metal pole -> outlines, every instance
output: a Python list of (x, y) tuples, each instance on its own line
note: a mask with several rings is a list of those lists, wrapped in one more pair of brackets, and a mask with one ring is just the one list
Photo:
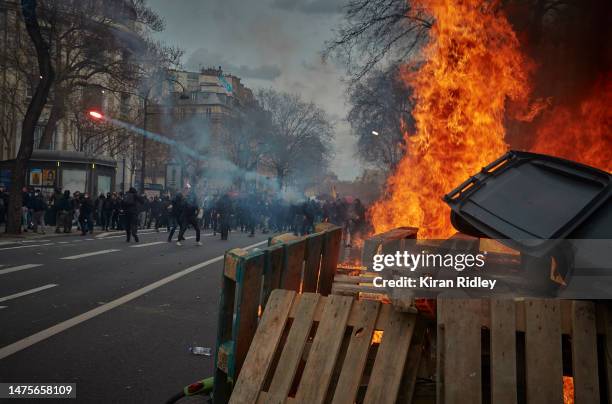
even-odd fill
[[(145, 179), (146, 157), (146, 134), (142, 138), (142, 144), (141, 167), (140, 190), (141, 193), (144, 193), (145, 187)], [(144, 112), (143, 125), (143, 129), (146, 133), (147, 127), (147, 113), (148, 97), (144, 97)]]
[(121, 188), (122, 192), (125, 192), (125, 179), (126, 181), (125, 175), (126, 165), (126, 161), (125, 157), (123, 157), (123, 161), (122, 178), (122, 183)]

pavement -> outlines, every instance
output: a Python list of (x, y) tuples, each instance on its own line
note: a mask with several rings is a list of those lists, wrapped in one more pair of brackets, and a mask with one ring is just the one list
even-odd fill
[(203, 246), (196, 246), (194, 231), (187, 231), (187, 241), (180, 247), (166, 241), (167, 233), (144, 230), (138, 243), (127, 243), (123, 234), (115, 233), (81, 236), (77, 234), (19, 239), (0, 238), (0, 382), (63, 382), (76, 383), (77, 403), (163, 403), (188, 383), (213, 375), (213, 357), (195, 356), (188, 351), (190, 346), (215, 347), (217, 310), (221, 280), (223, 253), (229, 248), (264, 246), (269, 235), (258, 234), (252, 238), (238, 232), (231, 232), (229, 241), (222, 241), (208, 232), (203, 232)]

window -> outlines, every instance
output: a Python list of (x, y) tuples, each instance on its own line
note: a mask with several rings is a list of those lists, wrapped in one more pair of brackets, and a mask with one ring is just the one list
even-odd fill
[[(47, 123), (41, 123), (37, 125), (36, 126), (34, 132), (34, 149), (39, 149), (40, 142), (42, 138), (46, 124)], [(49, 148), (49, 150), (55, 150), (56, 148), (56, 136), (57, 130), (55, 129), (53, 133), (51, 142)]]

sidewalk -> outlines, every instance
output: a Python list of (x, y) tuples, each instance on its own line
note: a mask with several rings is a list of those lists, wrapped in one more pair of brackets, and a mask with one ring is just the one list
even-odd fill
[[(5, 231), (5, 226), (3, 223), (0, 227), (0, 243), (4, 244), (8, 242), (17, 242), (27, 240), (46, 239), (54, 237), (71, 236), (80, 235), (81, 231), (73, 227), (72, 233), (55, 233), (55, 226), (45, 226), (45, 233), (34, 233), (31, 229), (18, 235), (12, 234), (7, 234)], [(94, 229), (93, 236), (97, 238), (117, 234), (123, 233), (123, 231), (116, 230), (106, 231), (104, 232)]]

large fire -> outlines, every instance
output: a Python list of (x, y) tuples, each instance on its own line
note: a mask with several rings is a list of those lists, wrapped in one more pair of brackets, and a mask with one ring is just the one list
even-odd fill
[(557, 107), (545, 113), (544, 120), (539, 129), (532, 150), (536, 152), (549, 154), (588, 164), (612, 173), (612, 111), (610, 107), (612, 103), (612, 78), (609, 74), (608, 77), (598, 81), (588, 96), (580, 104), (579, 108), (571, 109), (563, 106)]
[(401, 77), (414, 88), (416, 102), (413, 114), (416, 124), (416, 134), (405, 133), (407, 152), (396, 171), (387, 181), (387, 197), (373, 205), (369, 212), (374, 229), (378, 233), (401, 226), (419, 226), (419, 236), (425, 238), (446, 238), (454, 233), (450, 220), (449, 209), (441, 200), (441, 196), (448, 192), (506, 151), (504, 123), (504, 114), (507, 100), (525, 100), (529, 92), (527, 76), (527, 62), (521, 54), (517, 38), (505, 16), (490, 7), (496, 3), (479, 0), (421, 0), (415, 3), (425, 8), (436, 19), (430, 33), (430, 41), (423, 50), (424, 64), (415, 72), (405, 68)]

